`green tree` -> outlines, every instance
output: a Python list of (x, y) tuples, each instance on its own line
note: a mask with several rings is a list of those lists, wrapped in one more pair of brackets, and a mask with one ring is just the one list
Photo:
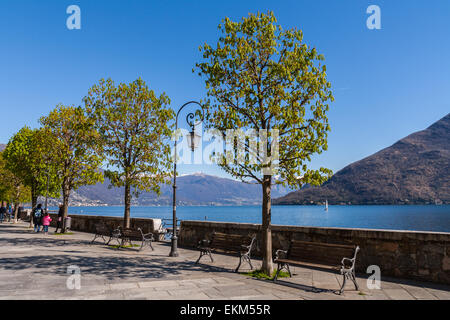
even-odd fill
[[(219, 27), (222, 33), (215, 48), (205, 43), (200, 49), (203, 54), (203, 62), (195, 64), (199, 75), (205, 78), (208, 97), (205, 102), (206, 126), (220, 130), (227, 139), (227, 130), (251, 130), (267, 132), (267, 142), (261, 154), (249, 139), (237, 139), (234, 143), (232, 150), (242, 144), (246, 151), (246, 156), (239, 161), (226, 161), (226, 153), (220, 155), (219, 165), (229, 174), (246, 182), (260, 183), (262, 187), (262, 219), (263, 271), (270, 275), (273, 271), (272, 258), (271, 215), (271, 186), (275, 183), (299, 188), (305, 183), (315, 185), (323, 183), (331, 174), (330, 169), (322, 168), (318, 170), (307, 169), (311, 155), (327, 150), (327, 132), (329, 128), (326, 112), (329, 108), (328, 101), (333, 101), (331, 86), (326, 77), (326, 67), (320, 63), (325, 58), (313, 48), (304, 43), (302, 32), (296, 29), (284, 30), (277, 24), (273, 12), (266, 14), (251, 14), (240, 22), (234, 22), (226, 17)], [(279, 178), (275, 179), (272, 170), (276, 166)], [(273, 154), (274, 147), (278, 143), (278, 151)], [(258, 142), (258, 149), (262, 145)]]
[(6, 162), (3, 157), (3, 151), (0, 155), (0, 198), (2, 201), (5, 200), (14, 205), (14, 222), (17, 222), (18, 208), (21, 203), (27, 202), (31, 200), (31, 192), (29, 187), (24, 186), (20, 178), (15, 175), (9, 170), (6, 167)]
[(10, 139), (3, 153), (3, 157), (5, 161), (5, 167), (19, 179), (23, 184), (31, 189), (32, 208), (36, 207), (38, 197), (47, 195), (47, 182), (48, 186), (49, 196), (54, 197), (59, 197), (60, 187), (60, 181), (58, 177), (56, 168), (52, 159), (54, 156), (53, 149), (57, 142), (48, 130), (43, 128), (37, 129), (31, 129), (25, 126)]
[(141, 190), (150, 191), (160, 194), (160, 184), (168, 181), (167, 177), (171, 166), (170, 147), (167, 142), (171, 136), (171, 127), (168, 123), (174, 118), (174, 111), (166, 107), (171, 102), (164, 93), (157, 97), (140, 78), (129, 84), (120, 83), (117, 87), (111, 79), (106, 80), (102, 79), (99, 83), (90, 89), (88, 94), (84, 99), (87, 112), (94, 120), (101, 137), (103, 150), (108, 162), (108, 169), (104, 173), (110, 180), (112, 185), (116, 187), (124, 187), (124, 201), (125, 205), (124, 216), (124, 227), (130, 227), (130, 209), (132, 196), (131, 189), (133, 187), (133, 194), (137, 197)]
[(58, 105), (49, 115), (41, 118), (40, 122), (48, 131), (56, 142), (53, 147), (52, 151), (53, 155), (52, 160), (58, 176), (61, 182), (61, 188), (63, 196), (63, 203), (64, 209), (63, 220), (67, 216), (70, 196), (72, 190), (77, 190), (80, 186), (87, 185), (92, 185), (98, 182), (103, 182), (103, 175), (99, 169), (102, 163), (101, 150), (98, 146), (99, 140), (99, 133), (95, 130), (93, 120), (87, 117), (82, 107), (77, 107)]

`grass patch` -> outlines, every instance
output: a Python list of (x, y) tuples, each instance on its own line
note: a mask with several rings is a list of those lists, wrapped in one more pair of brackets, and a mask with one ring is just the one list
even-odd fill
[(367, 295), (363, 292), (361, 291), (357, 294), (360, 295), (364, 296)]
[(75, 233), (71, 232), (68, 232), (64, 233), (55, 233), (52, 235), (72, 235)]
[[(243, 273), (241, 273), (241, 274), (255, 278), (260, 279), (262, 279), (273, 280), (276, 274), (276, 270), (274, 270), (271, 276), (270, 276), (266, 274), (261, 270), (259, 269), (260, 270), (255, 270), (251, 272)], [(284, 271), (280, 271), (279, 275), (278, 273), (278, 278), (280, 278), (289, 277), (289, 273)]]
[(125, 248), (140, 247), (140, 245), (134, 244), (132, 245), (127, 245), (123, 246), (119, 245), (107, 245), (110, 247), (116, 249), (121, 248)]

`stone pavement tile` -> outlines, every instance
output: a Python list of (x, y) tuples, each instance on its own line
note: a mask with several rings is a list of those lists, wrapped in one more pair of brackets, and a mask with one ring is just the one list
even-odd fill
[(402, 289), (401, 285), (398, 283), (390, 281), (384, 281), (382, 277), (381, 280), (381, 284), (380, 282), (381, 288), (382, 289)]
[(125, 299), (141, 299), (154, 300), (167, 299), (171, 297), (171, 295), (167, 292), (169, 291), (158, 291), (158, 292), (148, 288), (143, 288), (145, 289), (137, 289), (127, 290), (123, 292)]
[(141, 288), (154, 288), (175, 287), (181, 287), (181, 283), (180, 285), (177, 280), (154, 280), (152, 281), (144, 281), (138, 282), (138, 286)]
[(245, 296), (240, 296), (233, 299), (240, 300), (280, 300), (282, 299), (274, 295), (270, 295), (266, 294), (268, 295), (263, 295)]
[(164, 298), (164, 299), (185, 300), (207, 300), (210, 298), (207, 294), (203, 292), (198, 289), (179, 289), (177, 290), (168, 290), (169, 296)]
[(205, 293), (209, 298), (216, 299), (221, 299), (226, 297), (224, 295), (220, 293), (219, 289), (214, 287), (210, 287), (212, 288), (202, 289), (201, 288), (201, 292)]
[(436, 297), (441, 300), (450, 300), (450, 291), (441, 290), (429, 288), (425, 288), (426, 290)]
[(110, 289), (113, 290), (121, 290), (130, 289), (139, 288), (139, 287), (137, 282), (126, 282), (122, 283), (113, 283), (109, 284)]
[(411, 286), (407, 285), (402, 285), (403, 288), (416, 299), (425, 300), (437, 300), (437, 297), (432, 294), (424, 288)]
[(280, 299), (292, 300), (296, 300), (300, 298), (299, 294), (298, 293), (300, 292), (293, 293), (290, 289), (288, 293), (286, 290), (277, 289), (262, 287), (258, 287), (258, 291), (265, 295), (271, 295), (275, 296)]
[(366, 300), (392, 300), (381, 290), (370, 290), (369, 292), (365, 291), (362, 291), (365, 293), (364, 298)]
[(414, 297), (408, 293), (405, 289), (401, 288), (403, 289), (385, 289), (383, 290), (386, 295), (391, 299), (396, 300), (414, 300)]
[[(198, 293), (198, 294), (187, 296), (171, 296), (166, 300), (208, 300), (209, 298), (206, 294), (202, 293)], [(166, 299), (165, 297), (164, 299)]]
[(363, 293), (362, 295), (360, 291), (344, 291), (342, 294), (342, 295), (345, 299), (352, 300), (365, 300), (365, 296)]
[(236, 298), (240, 296), (248, 296), (261, 295), (261, 291), (260, 293), (255, 287), (251, 287), (238, 285), (239, 286), (233, 285), (229, 286), (221, 286), (219, 287), (215, 286), (223, 296), (231, 298)]
[(104, 294), (88, 296), (83, 297), (84, 300), (124, 300), (125, 298), (124, 294), (120, 293), (116, 293), (114, 294)]

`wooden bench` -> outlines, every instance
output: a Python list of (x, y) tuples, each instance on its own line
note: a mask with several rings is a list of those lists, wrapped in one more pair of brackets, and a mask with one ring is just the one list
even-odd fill
[(211, 252), (212, 250), (227, 253), (238, 253), (240, 258), (239, 263), (234, 272), (238, 272), (239, 269), (243, 260), (247, 261), (252, 270), (253, 268), (251, 261), (251, 252), (256, 241), (256, 236), (251, 237), (247, 236), (238, 235), (221, 233), (216, 232), (211, 235), (210, 240), (200, 240), (197, 247), (200, 251), (200, 255), (196, 262), (197, 265), (201, 258), (206, 255), (209, 255), (211, 262), (214, 262)]
[(295, 265), (303, 267), (309, 267), (339, 271), (343, 276), (343, 282), (338, 294), (343, 292), (347, 279), (352, 280), (357, 291), (359, 288), (355, 276), (355, 266), (357, 253), (360, 250), (358, 246), (300, 241), (291, 240), (288, 250), (277, 250), (274, 262), (278, 263), (277, 272), (273, 280), (276, 281), (279, 273), (283, 268), (287, 270), (290, 276), (292, 276), (288, 265)]
[[(117, 241), (120, 246), (120, 229), (113, 229), (108, 227), (103, 223), (98, 223), (96, 224), (95, 225), (95, 234), (94, 238), (91, 242), (91, 245), (98, 238), (102, 238), (104, 242), (104, 244), (108, 245), (113, 239)], [(106, 241), (105, 236), (109, 237), (109, 241)]]
[(129, 243), (132, 247), (132, 241), (141, 241), (141, 246), (139, 250), (139, 251), (142, 250), (147, 244), (154, 252), (154, 249), (152, 245), (152, 241), (155, 241), (153, 234), (154, 233), (150, 233), (144, 234), (141, 229), (141, 228), (136, 229), (128, 228), (120, 228), (121, 238), (121, 246), (123, 246), (127, 243)]

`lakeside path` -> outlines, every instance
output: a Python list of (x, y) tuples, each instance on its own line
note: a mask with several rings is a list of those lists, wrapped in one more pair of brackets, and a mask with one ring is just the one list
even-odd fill
[[(415, 299), (450, 300), (450, 286), (406, 280), (382, 278), (381, 290), (368, 290), (366, 283), (367, 276), (359, 275), (357, 280), (360, 286), (361, 292), (354, 291), (352, 282), (347, 284), (345, 293), (340, 296), (332, 292), (340, 287), (341, 275), (329, 272), (296, 267), (292, 267), (293, 278), (281, 278), (278, 285), (268, 281), (253, 279), (247, 276), (231, 272), (238, 264), (238, 258), (225, 255), (213, 254), (215, 262), (211, 264), (208, 257), (204, 257), (201, 264), (194, 265), (199, 253), (195, 250), (179, 249), (180, 256), (176, 258), (168, 257), (171, 245), (162, 242), (154, 243), (155, 252), (147, 248), (139, 252), (134, 249), (115, 249), (99, 243), (90, 244), (94, 234), (76, 232), (72, 235), (57, 236), (53, 234), (53, 227), (48, 236), (33, 233), (28, 227), (28, 223), (2, 223), (0, 227), (0, 299), (42, 299), (46, 300), (63, 299), (174, 299), (192, 300), (225, 299), (247, 300), (298, 299), (302, 300), (323, 299)], [(81, 271), (81, 289), (69, 290), (66, 284), (69, 275), (66, 269), (70, 266), (78, 266)], [(260, 267), (261, 261), (255, 260), (256, 267)], [(242, 272), (250, 271), (245, 264)]]

